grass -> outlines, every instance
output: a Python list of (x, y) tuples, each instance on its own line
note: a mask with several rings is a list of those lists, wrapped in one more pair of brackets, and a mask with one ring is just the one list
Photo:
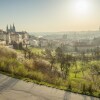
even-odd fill
[(35, 48), (30, 47), (32, 48), (30, 48), (32, 52), (38, 55), (42, 56), (43, 55), (42, 52), (44, 49), (38, 48), (33, 47)]
[[(28, 82), (33, 82), (40, 85), (44, 85), (50, 87), (56, 88), (59, 89), (73, 92), (78, 93), (84, 94), (93, 96), (100, 97), (100, 91), (99, 89), (95, 91), (93, 91), (92, 95), (91, 92), (91, 86), (89, 91), (88, 87), (92, 85), (89, 84), (91, 83), (90, 81), (85, 79), (83, 76), (81, 71), (77, 73), (77, 77), (75, 79), (75, 73), (72, 72), (75, 70), (75, 66), (73, 64), (70, 69), (68, 78), (66, 79), (61, 78), (63, 77), (58, 76), (58, 70), (60, 71), (59, 65), (60, 67), (59, 63), (56, 63), (55, 65), (58, 69), (54, 72), (51, 70), (49, 69), (51, 68), (50, 65), (47, 60), (37, 59), (38, 60), (34, 59), (35, 60), (31, 59), (29, 59), (31, 60), (27, 59), (22, 62), (19, 62), (14, 55), (16, 55), (17, 54), (9, 55), (8, 54), (9, 51), (9, 54), (12, 54), (12, 52), (13, 51), (6, 50), (6, 52), (1, 51), (3, 50), (0, 51), (4, 53), (2, 54), (1, 52), (2, 58), (0, 58), (0, 69), (1, 73), (8, 75), (15, 78), (21, 79)], [(77, 62), (77, 69), (80, 70), (82, 66), (81, 67), (81, 62)], [(83, 93), (82, 89), (82, 85), (84, 84), (86, 85), (86, 89), (84, 93)], [(88, 70), (87, 70), (83, 73), (85, 73), (85, 77), (88, 73)], [(38, 51), (36, 47), (34, 50), (34, 52)], [(13, 58), (13, 56), (14, 56), (16, 58)], [(55, 73), (56, 73), (57, 73), (56, 75)], [(93, 85), (95, 85), (94, 83)]]

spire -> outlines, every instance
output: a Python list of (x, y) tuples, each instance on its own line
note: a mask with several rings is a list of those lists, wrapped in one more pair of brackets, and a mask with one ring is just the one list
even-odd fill
[(8, 33), (8, 26), (7, 24), (6, 30)]
[(15, 29), (14, 22), (12, 26), (10, 23), (10, 27), (9, 29), (7, 24), (6, 31), (9, 32), (16, 32)]
[(13, 22), (13, 32), (15, 32), (15, 27)]

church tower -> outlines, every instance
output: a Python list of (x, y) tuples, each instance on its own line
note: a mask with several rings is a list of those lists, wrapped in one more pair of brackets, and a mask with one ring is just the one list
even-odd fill
[(14, 24), (9, 26), (11, 27), (9, 29), (7, 24), (6, 30), (7, 32), (11, 32), (15, 33), (16, 31)]
[(12, 32), (12, 26), (10, 24), (10, 32)]
[(15, 29), (15, 27), (13, 23), (13, 32), (17, 31)]

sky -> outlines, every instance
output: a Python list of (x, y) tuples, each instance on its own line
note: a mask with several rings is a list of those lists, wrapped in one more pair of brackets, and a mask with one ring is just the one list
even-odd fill
[(0, 29), (6, 30), (7, 23), (10, 27), (10, 23), (11, 25), (14, 23), (17, 31), (37, 32), (53, 32), (72, 31), (83, 31), (94, 30), (98, 30), (98, 29), (100, 25), (100, 0), (0, 0)]

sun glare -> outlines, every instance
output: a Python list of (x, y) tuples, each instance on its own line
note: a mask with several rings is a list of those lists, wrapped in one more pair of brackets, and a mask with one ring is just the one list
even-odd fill
[(75, 14), (79, 15), (83, 15), (88, 13), (89, 9), (89, 4), (88, 0), (76, 0), (76, 1), (73, 6)]

